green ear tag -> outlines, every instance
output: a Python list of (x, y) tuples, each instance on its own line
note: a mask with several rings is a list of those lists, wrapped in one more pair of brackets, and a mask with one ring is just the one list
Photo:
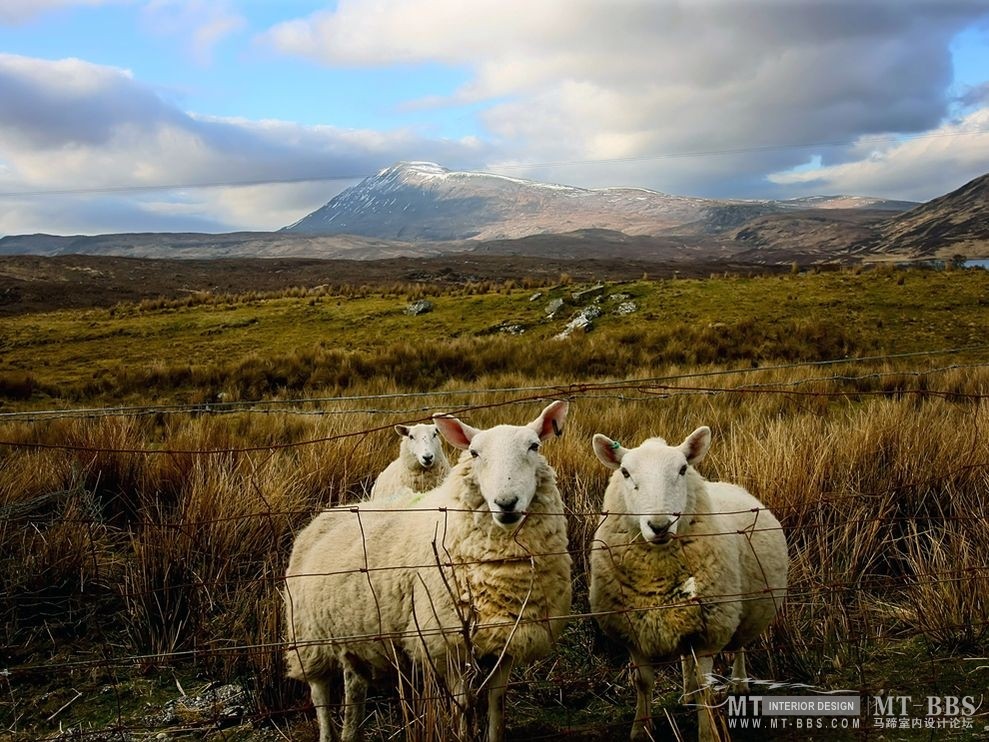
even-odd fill
[(617, 450), (622, 447), (621, 446), (620, 442), (616, 441), (613, 441), (611, 447), (613, 450)]

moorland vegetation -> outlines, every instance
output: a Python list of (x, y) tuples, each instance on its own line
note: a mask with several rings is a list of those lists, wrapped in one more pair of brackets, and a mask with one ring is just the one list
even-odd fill
[[(711, 426), (715, 443), (700, 472), (744, 485), (779, 516), (791, 549), (790, 593), (784, 611), (748, 655), (751, 677), (874, 694), (973, 695), (989, 685), (983, 657), (989, 645), (989, 505), (989, 347), (989, 272), (871, 271), (633, 282), (603, 287), (594, 330), (554, 340), (571, 313), (588, 303), (567, 280), (539, 286), (488, 285), (442, 292), (422, 286), (194, 298), (11, 317), (0, 329), (0, 605), (5, 672), (0, 682), (0, 726), (15, 739), (37, 739), (64, 730), (157, 729), (146, 708), (192, 684), (238, 681), (252, 697), (237, 735), (261, 734), (274, 724), (293, 740), (315, 737), (305, 685), (285, 679), (280, 588), (293, 538), (321, 507), (365, 498), (375, 477), (395, 455), (393, 424), (422, 421), (435, 411), (450, 411), (481, 428), (536, 414), (548, 398), (572, 400), (566, 436), (545, 445), (567, 510), (574, 569), (574, 616), (553, 655), (515, 678), (528, 692), (511, 694), (508, 735), (611, 739), (629, 726), (633, 710), (625, 657), (604, 642), (587, 616), (586, 548), (597, 523), (607, 476), (590, 449), (595, 432), (635, 445), (653, 434), (677, 441), (699, 425)], [(420, 707), (379, 701), (368, 734), (381, 740), (404, 728), (418, 708), (410, 739), (443, 738)], [(660, 673), (656, 718), (688, 730), (694, 722), (679, 709), (677, 667)], [(178, 727), (202, 736), (233, 739), (209, 710), (183, 716)], [(415, 317), (404, 313), (408, 301), (428, 297), (434, 311)], [(558, 297), (569, 303), (550, 320), (545, 305)], [(622, 316), (616, 309), (630, 300), (637, 310)]]

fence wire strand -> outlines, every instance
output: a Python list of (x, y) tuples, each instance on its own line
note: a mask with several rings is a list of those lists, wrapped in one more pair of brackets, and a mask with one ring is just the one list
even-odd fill
[[(217, 404), (22, 411), (0, 414), (0, 424), (37, 424), (64, 419), (136, 418), (164, 414), (232, 414), (420, 416), (407, 422), (422, 421), (431, 407), (355, 408), (358, 403), (507, 395), (512, 398), (459, 407), (450, 413), (459, 415), (556, 397), (641, 402), (683, 395), (772, 395), (828, 399), (925, 397), (979, 406), (989, 397), (989, 392), (940, 389), (810, 389), (812, 385), (877, 383), (989, 368), (989, 363), (953, 364), (924, 370), (879, 372), (730, 386), (682, 385), (686, 381), (708, 377), (903, 359), (988, 350), (989, 345), (968, 348), (696, 373), (581, 384), (234, 402)], [(163, 602), (189, 591), (202, 591), (208, 603), (216, 600), (211, 591), (234, 591), (254, 587), (290, 596), (292, 580), (361, 574), (374, 593), (373, 575), (392, 570), (451, 569), (481, 564), (487, 560), (443, 559), (439, 550), (433, 563), (380, 565), (371, 563), (365, 546), (363, 567), (283, 576), (266, 571), (263, 575), (217, 574), (140, 590), (114, 581), (97, 553), (95, 529), (120, 530), (97, 512), (87, 517), (66, 516), (60, 510), (84, 491), (82, 487), (46, 493), (26, 501), (11, 500), (0, 504), (0, 536), (9, 541), (19, 529), (32, 538), (54, 524), (87, 529), (95, 575), (76, 595), (53, 595), (46, 586), (34, 591), (5, 577), (0, 596), (9, 628), (26, 612), (36, 619), (60, 619), (59, 605), (83, 595), (95, 605), (107, 600)], [(226, 642), (217, 640), (185, 649), (176, 648), (140, 653), (118, 651), (126, 643), (108, 634), (108, 627), (96, 620), (98, 635), (91, 655), (13, 663), (0, 671), (0, 685), (6, 684), (14, 707), (17, 684), (53, 672), (125, 670), (148, 664), (158, 667), (227, 656), (264, 658), (310, 644), (341, 645), (409, 640), (463, 633), (464, 624), (290, 641)], [(858, 611), (881, 613), (883, 594), (964, 585), (983, 590), (989, 586), (989, 564), (962, 564), (935, 570), (832, 576), (822, 572), (805, 574), (787, 587), (783, 611), (822, 611), (834, 600), (852, 603)], [(989, 462), (971, 461), (925, 479), (892, 483), (889, 488), (872, 491), (821, 491), (809, 502), (772, 505), (792, 543), (834, 527), (827, 509), (851, 502), (883, 501), (900, 493), (938, 491), (961, 474), (989, 470)], [(54, 450), (97, 455), (142, 456), (209, 456), (266, 453), (265, 461), (280, 451), (352, 438), (360, 439), (392, 428), (392, 422), (304, 440), (208, 449), (99, 446), (6, 438), (0, 444), (9, 451)], [(279, 532), (275, 517), (298, 523), (312, 511), (272, 508), (258, 483), (264, 464), (252, 461), (251, 484), (265, 508), (223, 517), (131, 522), (118, 538), (150, 528), (182, 532), (195, 541), (207, 526), (268, 519), (274, 538)], [(989, 529), (988, 514), (947, 512), (935, 508), (920, 510), (915, 502), (909, 511), (844, 520), (844, 528), (872, 527), (927, 529), (933, 534), (949, 525)], [(870, 638), (896, 632), (922, 637), (924, 630), (910, 625), (909, 609), (898, 604), (887, 609), (895, 617), (874, 627), (868, 620), (842, 640), (850, 646)], [(391, 507), (365, 502), (323, 511), (358, 519), (363, 535), (365, 515), (434, 512), (442, 519), (453, 513), (484, 513), (481, 509)], [(126, 724), (118, 696), (116, 723), (97, 730), (73, 729), (71, 739), (103, 739), (105, 734), (138, 735), (154, 730), (154, 726)], [(697, 604), (697, 599), (606, 612), (574, 610), (563, 618), (570, 623), (588, 622), (608, 614), (632, 614), (671, 610)], [(580, 565), (593, 551), (608, 548), (591, 540), (585, 548), (560, 551), (532, 551), (511, 560), (521, 562), (569, 554), (575, 562), (574, 575), (579, 582)], [(561, 517), (587, 525), (609, 515), (646, 515), (564, 507), (563, 512), (529, 513), (527, 517)], [(769, 589), (704, 595), (704, 604), (733, 603), (778, 597)], [(778, 529), (757, 525), (759, 507), (720, 515), (753, 513), (752, 527), (699, 535), (716, 537), (754, 534)], [(258, 724), (305, 710), (309, 705), (298, 705), (245, 715), (245, 720)], [(939, 630), (989, 636), (989, 620), (954, 624), (941, 622)], [(585, 678), (510, 681), (509, 686), (540, 684), (551, 690), (595, 681)], [(511, 628), (546, 621), (524, 618), (521, 612), (511, 621), (478, 623), (471, 629)], [(195, 733), (216, 727), (215, 718), (169, 729)], [(749, 649), (770, 661), (779, 648), (766, 639)], [(582, 734), (586, 727), (568, 724), (548, 739)], [(593, 731), (624, 728), (627, 722), (594, 724)], [(52, 715), (52, 720), (75, 702), (74, 698)], [(449, 700), (447, 693), (418, 700)], [(669, 513), (671, 517), (695, 516), (695, 512)], [(212, 546), (203, 541), (198, 547), (206, 554)], [(906, 559), (907, 554), (893, 554), (888, 559)], [(678, 660), (656, 664), (673, 667)]]

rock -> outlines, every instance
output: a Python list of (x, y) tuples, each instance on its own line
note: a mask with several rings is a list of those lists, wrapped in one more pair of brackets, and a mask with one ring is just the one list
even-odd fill
[(418, 316), (430, 312), (434, 309), (434, 305), (429, 300), (418, 300), (408, 305), (405, 311), (405, 313), (411, 316)]
[(559, 298), (552, 300), (547, 304), (545, 311), (546, 315), (550, 318), (553, 318), (558, 311), (564, 306), (563, 300)]
[(514, 335), (520, 335), (524, 333), (525, 329), (522, 325), (514, 324), (503, 324), (498, 327), (498, 332)]
[(624, 301), (616, 308), (615, 313), (619, 315), (628, 315), (637, 311), (638, 308), (634, 301)]
[(587, 317), (588, 321), (599, 318), (603, 315), (603, 311), (598, 306), (590, 305), (581, 310), (578, 316), (582, 316)]
[(604, 284), (599, 284), (577, 292), (573, 292), (571, 296), (574, 302), (577, 303), (588, 300), (603, 293), (605, 287)]
[(543, 292), (539, 291), (537, 291), (530, 296), (529, 299), (530, 302), (534, 302), (537, 301), (543, 297)]
[(632, 298), (630, 294), (624, 293), (617, 293), (607, 296), (608, 300), (616, 302), (623, 302), (628, 300)]
[(564, 339), (570, 336), (574, 332), (578, 330), (582, 330), (587, 333), (593, 329), (593, 320), (599, 318), (603, 313), (601, 309), (593, 305), (586, 307), (576, 314), (568, 323), (563, 330), (554, 337), (556, 339)]
[(166, 703), (159, 713), (149, 719), (153, 726), (171, 726), (192, 721), (200, 722), (212, 722), (216, 727), (223, 728), (239, 723), (253, 709), (250, 695), (244, 687), (234, 684), (218, 685), (212, 684), (196, 695), (184, 696)]

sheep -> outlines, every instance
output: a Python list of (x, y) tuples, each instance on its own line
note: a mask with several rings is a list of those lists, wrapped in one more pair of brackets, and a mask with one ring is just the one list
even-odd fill
[(437, 427), (432, 424), (419, 424), (414, 426), (396, 425), (394, 429), (401, 439), (398, 458), (391, 462), (377, 477), (372, 487), (369, 500), (381, 503), (392, 501), (411, 493), (420, 493), (428, 491), (439, 485), (450, 471), (450, 466), (442, 445)]
[(359, 505), (326, 510), (298, 535), (291, 554), (284, 587), (289, 646), (286, 656), (289, 676), (309, 683), (323, 742), (329, 742), (337, 733), (330, 716), (328, 686), (335, 672), (343, 670), (345, 706), (342, 739), (356, 740), (369, 679), (401, 661), (432, 668), (456, 700), (475, 690), (473, 676), (488, 710), (487, 736), (490, 742), (501, 742), (504, 732), (504, 694), (511, 667), (546, 655), (564, 627), (571, 605), (571, 566), (563, 506), (554, 471), (540, 452), (542, 441), (561, 434), (569, 403), (560, 400), (549, 404), (535, 420), (524, 426), (501, 425), (478, 431), (453, 417), (433, 416), (442, 437), (463, 452), (443, 484), (424, 495), (414, 508), (384, 511)]
[(724, 650), (735, 652), (732, 680), (736, 692), (747, 692), (744, 647), (764, 631), (777, 612), (786, 593), (788, 562), (787, 545), (778, 520), (755, 498), (739, 485), (704, 480), (693, 468), (707, 453), (712, 438), (709, 427), (699, 427), (678, 446), (670, 446), (661, 438), (650, 438), (637, 448), (627, 449), (600, 433), (593, 437), (593, 451), (604, 465), (614, 470), (605, 493), (602, 515), (590, 547), (590, 607), (602, 631), (629, 650), (637, 695), (636, 715), (630, 735), (632, 740), (651, 739), (651, 703), (654, 686), (654, 663), (681, 657), (685, 700), (694, 697), (698, 704), (699, 739), (713, 740), (709, 680), (714, 654)]

